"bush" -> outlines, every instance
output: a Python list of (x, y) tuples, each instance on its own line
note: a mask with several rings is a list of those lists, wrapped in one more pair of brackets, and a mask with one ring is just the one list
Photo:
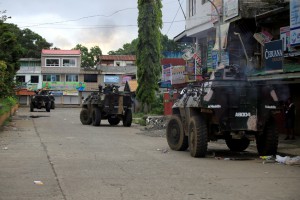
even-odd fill
[(155, 102), (151, 104), (151, 109), (150, 114), (157, 115), (163, 115), (164, 113), (163, 97), (163, 95), (162, 94), (158, 94), (156, 100), (155, 98)]
[(18, 103), (17, 99), (16, 98), (11, 96), (12, 97), (7, 97), (4, 99), (0, 99), (0, 107), (1, 107), (0, 111), (0, 115), (4, 114), (5, 113), (10, 111), (12, 107)]

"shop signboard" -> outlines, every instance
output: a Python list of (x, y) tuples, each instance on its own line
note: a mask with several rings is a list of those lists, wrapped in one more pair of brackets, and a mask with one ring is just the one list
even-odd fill
[(162, 71), (162, 81), (164, 82), (171, 81), (172, 75), (171, 77), (172, 73), (171, 75), (172, 67), (172, 65), (170, 64), (166, 65), (163, 65), (162, 68), (163, 68)]
[(290, 27), (288, 26), (284, 27), (281, 27), (280, 30), (280, 38), (283, 42), (283, 51), (285, 52), (289, 52), (291, 51), (290, 38)]
[(172, 74), (171, 77), (172, 77), (171, 82), (172, 86), (174, 84), (179, 84), (184, 83), (186, 82), (185, 67), (186, 66), (172, 66), (172, 72), (171, 70)]
[(265, 63), (265, 70), (268, 71), (273, 71), (282, 70), (283, 64), (283, 44), (282, 40), (275, 40), (277, 41), (272, 41), (268, 43), (265, 43), (263, 54), (264, 59)]
[(300, 1), (298, 0), (290, 0), (290, 42), (291, 46), (299, 46), (300, 44)]
[(27, 90), (32, 91), (36, 91), (38, 88), (38, 84), (34, 83), (28, 83), (26, 86)]
[(125, 84), (125, 83), (130, 81), (131, 79), (132, 81), (132, 77), (130, 76), (123, 76), (122, 79), (122, 83)]
[(78, 91), (77, 90), (71, 91), (66, 91), (68, 90), (64, 91), (63, 90), (63, 95), (68, 96), (78, 96)]
[(119, 76), (113, 75), (105, 75), (104, 78), (104, 83), (119, 83)]
[(42, 88), (48, 90), (68, 91), (76, 91), (76, 90), (80, 91), (84, 91), (86, 87), (86, 84), (82, 82), (43, 82), (42, 84)]
[(225, 0), (223, 1), (224, 7), (223, 5), (224, 12), (222, 13), (224, 13), (223, 17), (224, 21), (231, 19), (239, 15), (239, 9), (238, 9), (239, 7), (238, 0)]

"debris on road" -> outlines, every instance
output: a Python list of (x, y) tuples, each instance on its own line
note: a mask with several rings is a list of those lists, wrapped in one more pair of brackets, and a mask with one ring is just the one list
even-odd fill
[(281, 157), (283, 156), (277, 155), (276, 156), (276, 162), (289, 165), (300, 165), (300, 156), (293, 157), (287, 156)]
[(43, 182), (41, 181), (34, 181), (34, 184), (37, 185), (43, 185)]

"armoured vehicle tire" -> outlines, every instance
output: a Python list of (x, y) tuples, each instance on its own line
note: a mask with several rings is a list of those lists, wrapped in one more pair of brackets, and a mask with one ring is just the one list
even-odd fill
[(123, 117), (123, 126), (128, 127), (130, 127), (132, 122), (132, 113), (131, 109), (127, 109), (125, 112), (125, 115)]
[(55, 103), (53, 102), (51, 102), (51, 109), (55, 109)]
[(100, 126), (101, 118), (101, 113), (99, 108), (97, 107), (95, 107), (92, 111), (92, 125), (95, 126)]
[(30, 112), (34, 112), (34, 107), (33, 103), (30, 103)]
[(233, 139), (229, 138), (231, 139), (226, 139), (226, 144), (231, 151), (238, 152), (245, 151), (243, 150), (247, 149), (250, 143), (249, 139), (245, 138), (239, 139)]
[(46, 104), (46, 111), (49, 112), (50, 112), (51, 107), (51, 103), (50, 102)]
[(167, 125), (166, 134), (168, 144), (171, 149), (177, 151), (183, 151), (187, 149), (188, 147), (188, 137), (184, 135), (183, 126), (179, 115), (172, 115)]
[(273, 117), (266, 122), (264, 129), (263, 134), (259, 135), (256, 135), (256, 144), (259, 155), (274, 155), (277, 153), (278, 141), (278, 131), (277, 129)]
[(80, 120), (83, 125), (90, 125), (92, 123), (92, 119), (90, 118), (89, 113), (87, 109), (82, 109), (80, 113)]
[(207, 126), (203, 117), (199, 116), (192, 116), (189, 123), (189, 150), (192, 157), (205, 157), (207, 151), (207, 147), (208, 139), (207, 141), (208, 135), (207, 137), (208, 132), (207, 130)]
[(115, 126), (113, 125), (118, 125), (120, 121), (121, 120), (117, 117), (113, 118), (112, 117), (108, 117), (108, 121), (110, 125)]

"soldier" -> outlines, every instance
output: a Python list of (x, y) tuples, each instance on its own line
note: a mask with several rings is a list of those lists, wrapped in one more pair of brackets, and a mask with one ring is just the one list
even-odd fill
[(285, 140), (292, 139), (290, 140), (295, 140), (295, 133), (294, 129), (295, 123), (295, 106), (292, 102), (291, 98), (288, 98), (287, 102), (285, 106), (285, 127), (287, 131), (287, 135), (285, 139)]

